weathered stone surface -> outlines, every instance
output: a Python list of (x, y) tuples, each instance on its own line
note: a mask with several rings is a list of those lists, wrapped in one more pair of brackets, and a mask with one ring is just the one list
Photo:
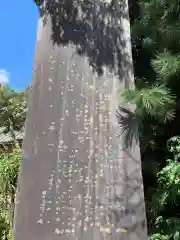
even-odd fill
[[(13, 240), (111, 240), (136, 240), (147, 239), (146, 228), (140, 155), (138, 143), (134, 141), (130, 148), (124, 148), (119, 134), (122, 130), (122, 126), (117, 125), (116, 112), (119, 102), (117, 91), (125, 86), (129, 86), (133, 82), (129, 28), (128, 21), (124, 20), (119, 21), (124, 45), (118, 46), (123, 54), (121, 59), (117, 59), (120, 55), (113, 57), (121, 63), (110, 68), (105, 62), (101, 67), (101, 74), (97, 73), (96, 69), (89, 63), (90, 59), (88, 51), (81, 55), (77, 53), (77, 46), (70, 41), (65, 44), (54, 45), (51, 36), (51, 24), (50, 17), (44, 27), (40, 17), (37, 35), (33, 73), (32, 90), (30, 96), (28, 112), (19, 179), (19, 189), (17, 193), (14, 230), (13, 235)], [(105, 40), (99, 31), (99, 43)], [(119, 30), (117, 25), (116, 35)], [(115, 70), (119, 75), (115, 74)]]

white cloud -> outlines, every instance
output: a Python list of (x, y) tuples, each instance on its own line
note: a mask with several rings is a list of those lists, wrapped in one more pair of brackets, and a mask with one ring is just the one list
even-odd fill
[(9, 73), (4, 69), (0, 69), (0, 84), (5, 84), (9, 83)]

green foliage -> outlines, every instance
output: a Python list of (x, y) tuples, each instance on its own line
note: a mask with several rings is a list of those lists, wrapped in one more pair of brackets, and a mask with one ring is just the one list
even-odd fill
[[(172, 137), (168, 142), (168, 147), (173, 154), (173, 159), (168, 159), (166, 164), (157, 174), (158, 186), (154, 194), (153, 194), (150, 206), (150, 225), (149, 223), (150, 228), (149, 230), (154, 233), (150, 239), (161, 239), (159, 240), (173, 238), (174, 240), (179, 239), (180, 235), (180, 214), (178, 210), (180, 207), (180, 163), (177, 157), (179, 151), (180, 143), (180, 137)], [(175, 213), (171, 212), (172, 208), (177, 209)]]
[(0, 186), (1, 194), (10, 195), (8, 194), (14, 193), (14, 192), (16, 188), (17, 175), (19, 167), (19, 154), (20, 150), (18, 149), (14, 149), (12, 153), (7, 153), (2, 152), (0, 155)]
[(0, 127), (2, 127), (5, 133), (9, 132), (17, 148), (13, 149), (12, 153), (2, 152), (0, 154), (0, 240), (11, 240), (11, 232), (12, 224), (14, 209), (14, 201), (16, 189), (17, 182), (17, 178), (19, 166), (19, 157), (20, 149), (14, 133), (15, 130), (19, 131), (23, 127), (26, 116), (27, 108), (27, 91), (23, 92), (16, 92), (12, 90), (10, 86), (6, 85), (7, 86), (0, 86)]
[(174, 75), (179, 73), (180, 67), (180, 57), (179, 55), (177, 56), (171, 54), (165, 50), (163, 53), (159, 53), (156, 57), (156, 58), (152, 60), (152, 64), (153, 68), (157, 75), (158, 79), (164, 83), (168, 83), (166, 82), (170, 80), (170, 77), (174, 76)]
[(176, 136), (172, 137), (172, 138), (168, 140), (167, 145), (169, 151), (174, 154), (174, 158), (176, 161), (179, 160), (180, 156), (180, 138), (179, 136)]
[(157, 234), (153, 234), (149, 239), (150, 240), (169, 240), (169, 236), (167, 235), (162, 235), (158, 233)]
[(0, 110), (1, 108), (0, 115), (0, 125), (4, 127), (5, 128), (5, 132), (8, 132), (12, 130), (10, 129), (16, 130), (20, 130), (22, 127), (24, 123), (26, 115), (27, 109), (26, 94), (23, 92), (16, 92), (12, 90), (8, 87), (4, 86), (3, 88), (1, 85), (0, 94)]
[[(140, 137), (142, 147), (148, 144), (150, 146), (154, 147), (154, 142), (152, 133), (154, 132), (155, 127), (153, 124), (153, 119), (156, 123), (165, 123), (172, 120), (175, 116), (174, 106), (175, 104), (175, 97), (173, 96), (168, 88), (162, 85), (159, 86), (155, 85), (154, 86), (148, 87), (130, 89), (126, 89), (121, 92), (121, 99), (123, 99), (124, 103), (128, 103), (135, 104), (136, 108), (134, 112), (124, 108), (120, 108), (124, 115), (119, 113), (119, 111), (117, 115), (119, 120), (123, 127), (123, 133), (122, 133), (125, 145), (131, 145), (133, 138), (138, 139), (136, 138)], [(148, 128), (151, 129), (150, 135), (146, 133), (144, 137), (143, 131), (146, 126), (145, 124), (148, 118)]]
[(174, 97), (171, 95), (170, 90), (163, 86), (153, 86), (151, 87), (143, 88), (139, 90), (140, 89), (134, 88), (136, 89), (125, 89), (122, 94), (121, 96), (122, 96), (125, 102), (130, 102), (136, 104), (137, 108), (136, 112), (138, 117), (143, 117), (144, 115), (148, 115), (158, 120), (163, 121), (171, 120), (174, 118), (174, 114), (173, 109), (169, 108), (174, 104)]
[[(179, 239), (180, 221), (179, 206), (180, 208), (180, 187), (179, 179), (180, 169), (179, 165), (180, 153), (180, 138), (172, 136), (180, 136), (179, 121), (180, 123), (180, 90), (180, 84), (179, 80), (180, 74), (180, 50), (179, 46), (180, 42), (180, 1), (176, 0), (138, 0), (136, 8), (139, 12), (129, 14), (134, 17), (131, 28), (133, 47), (133, 55), (135, 75), (135, 90), (126, 90), (123, 98), (128, 102), (133, 102), (137, 104), (137, 110), (135, 114), (138, 119), (140, 140), (142, 156), (144, 184), (146, 203), (149, 233), (151, 240), (175, 240)], [(159, 94), (151, 93), (151, 89), (155, 87), (155, 92), (157, 91), (156, 86), (160, 86), (161, 98)], [(154, 167), (149, 167), (149, 162), (153, 163)], [(166, 149), (166, 143), (169, 138), (169, 140)]]
[(11, 230), (12, 220), (14, 208), (14, 200), (17, 183), (18, 172), (19, 168), (19, 162), (20, 150), (18, 149), (14, 149), (12, 153), (1, 153), (0, 156), (0, 234), (1, 240), (6, 239), (6, 240), (10, 240), (11, 238)]
[(168, 160), (168, 163), (157, 175), (158, 180), (159, 184), (159, 188), (157, 193), (156, 193), (154, 197), (155, 199), (155, 203), (153, 207), (153, 211), (155, 211), (157, 209), (158, 212), (164, 210), (165, 206), (172, 203), (176, 204), (176, 200), (180, 199), (180, 163), (173, 160)]

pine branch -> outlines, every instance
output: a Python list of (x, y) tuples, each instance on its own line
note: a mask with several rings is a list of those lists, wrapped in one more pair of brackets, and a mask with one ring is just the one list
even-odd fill
[(121, 94), (121, 95), (123, 99), (126, 103), (131, 103), (136, 104), (137, 108), (136, 114), (137, 113), (138, 114), (140, 118), (146, 115), (148, 115), (158, 120), (163, 121), (172, 120), (174, 116), (174, 109), (173, 111), (172, 106), (175, 102), (174, 101), (174, 96), (172, 96), (170, 90), (165, 87), (161, 85), (162, 86), (154, 86), (150, 88), (134, 89), (125, 89)]
[(157, 75), (158, 79), (166, 83), (170, 78), (171, 77), (180, 71), (180, 55), (170, 55), (172, 54), (166, 51), (163, 53), (161, 53), (156, 56), (156, 59), (152, 60), (152, 66)]

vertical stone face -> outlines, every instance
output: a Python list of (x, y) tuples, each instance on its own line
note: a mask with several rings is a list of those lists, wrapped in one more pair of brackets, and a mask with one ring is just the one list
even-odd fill
[[(17, 193), (16, 202), (15, 220), (13, 234), (14, 240), (113, 240), (136, 240), (147, 239), (140, 155), (138, 143), (134, 141), (131, 147), (125, 149), (120, 136), (123, 127), (117, 124), (116, 111), (120, 103), (117, 91), (133, 83), (131, 51), (130, 44), (129, 21), (117, 14), (117, 20), (114, 15), (117, 10), (107, 14), (106, 21), (107, 27), (97, 25), (96, 18), (102, 13), (103, 8), (94, 5), (89, 8), (89, 12), (95, 24), (90, 24), (91, 28), (85, 26), (85, 18), (81, 22), (85, 28), (81, 35), (83, 39), (78, 39), (77, 28), (80, 24), (79, 17), (74, 24), (68, 25), (67, 21), (62, 22), (64, 38), (57, 41), (51, 37), (54, 18), (48, 16), (46, 24), (44, 26), (40, 17), (39, 22), (34, 60), (32, 89), (29, 101), (29, 109), (26, 124), (26, 130), (22, 153), (19, 180), (19, 188)], [(112, 23), (112, 13), (116, 21)], [(81, 46), (81, 54), (76, 50)], [(88, 42), (88, 37), (93, 39)], [(128, 11), (125, 7), (123, 11)], [(82, 12), (79, 16), (84, 16)], [(101, 32), (105, 28), (106, 32)], [(117, 26), (113, 26), (116, 22)], [(112, 55), (108, 57), (108, 53)]]

